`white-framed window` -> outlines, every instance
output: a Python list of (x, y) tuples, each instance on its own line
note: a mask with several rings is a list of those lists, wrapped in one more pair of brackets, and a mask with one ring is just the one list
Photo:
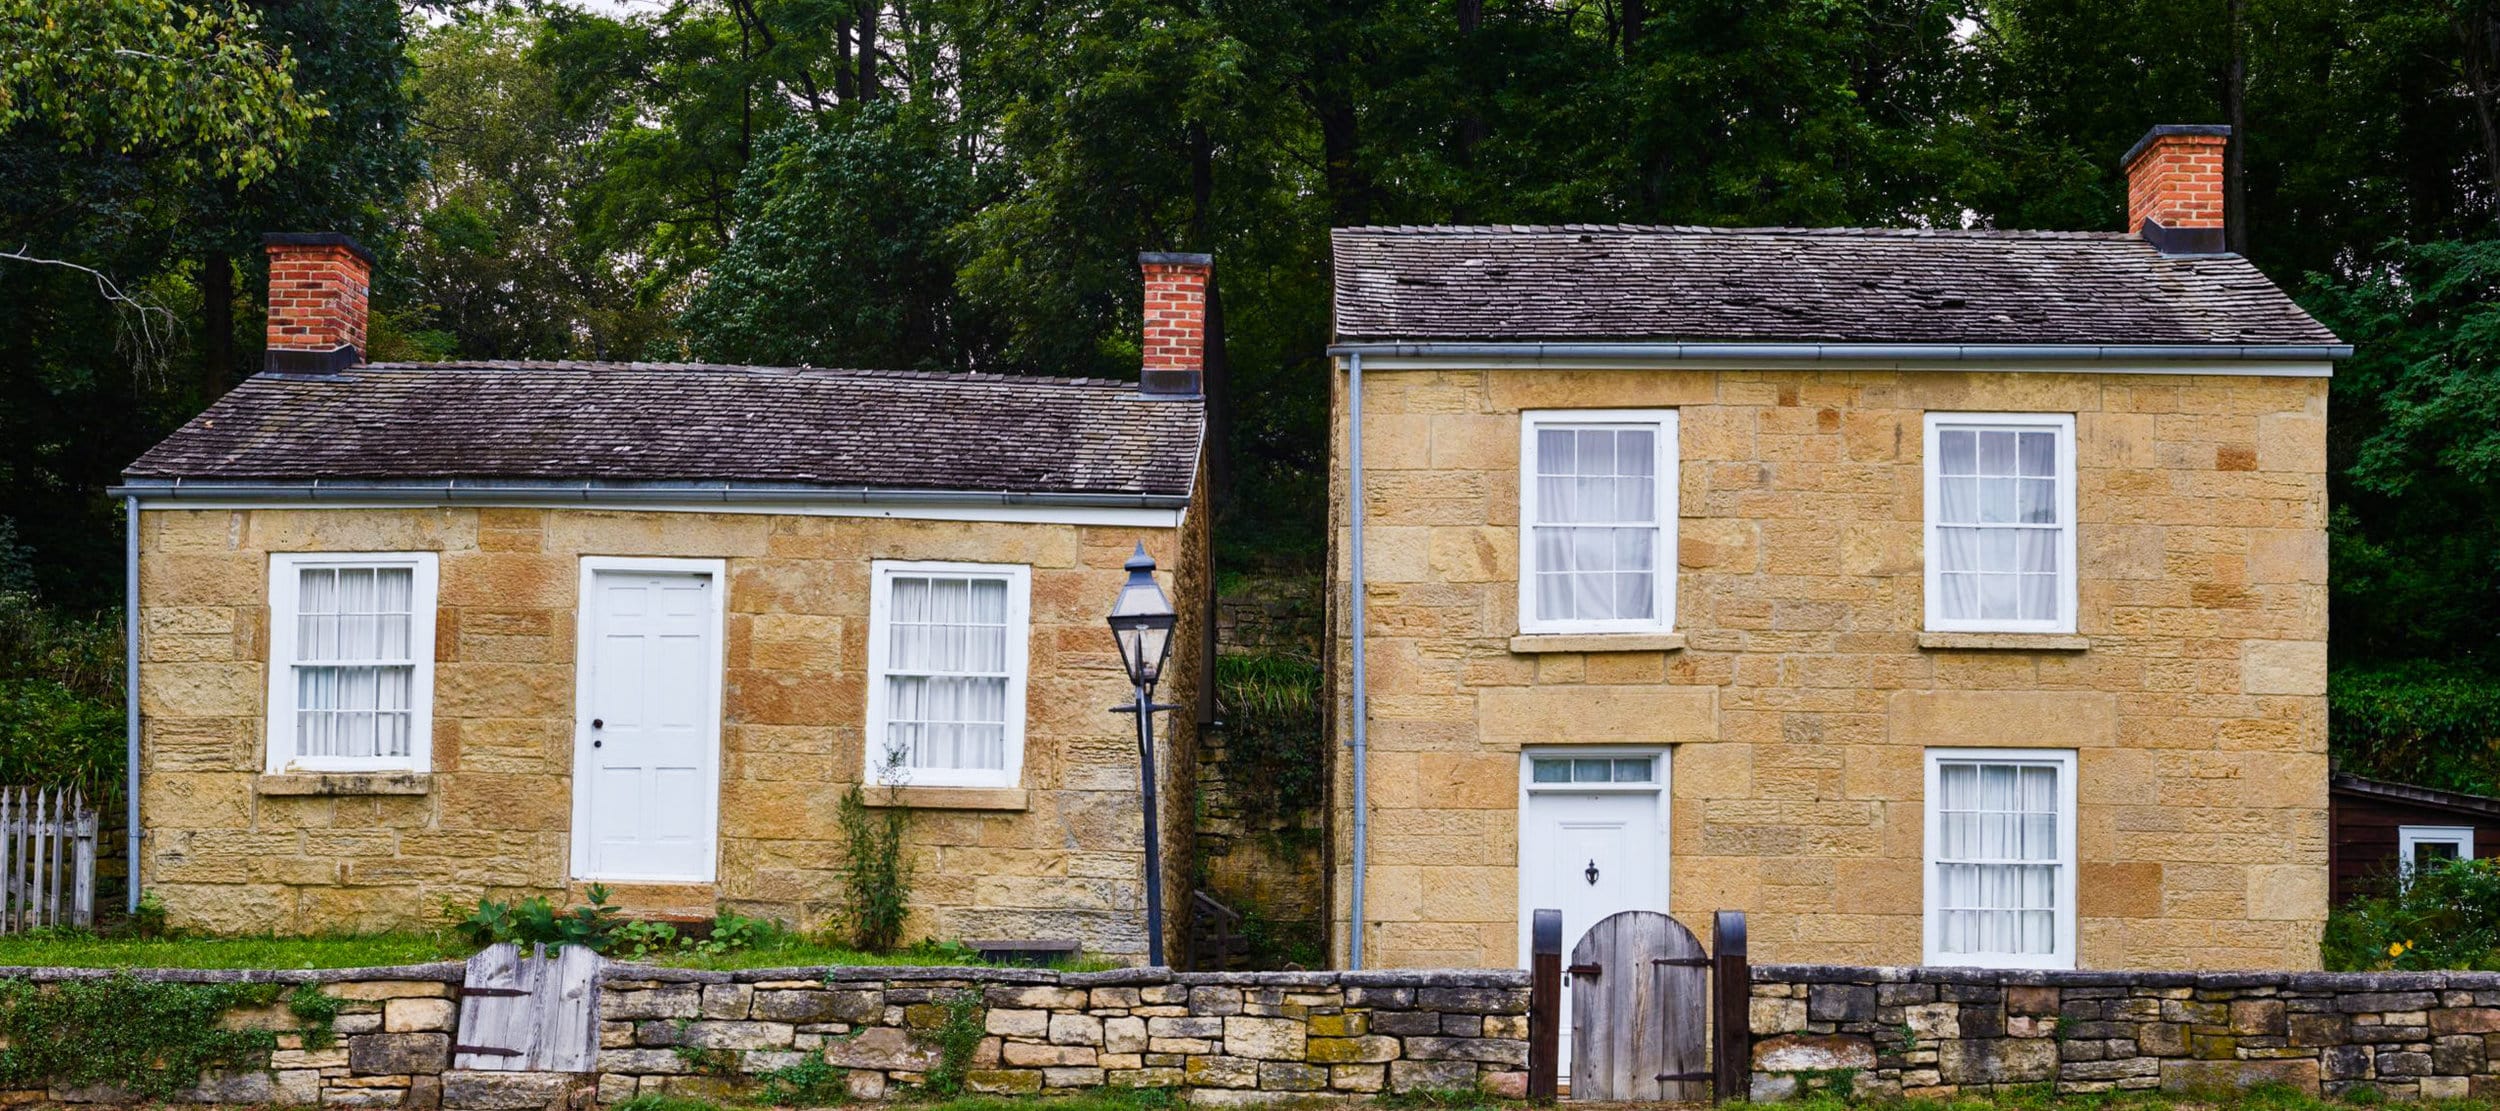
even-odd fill
[(1520, 630), (1525, 633), (1660, 632), (1672, 629), (1675, 597), (1677, 493), (1677, 413), (1673, 410), (1549, 410), (1522, 412)]
[(1930, 413), (1925, 421), (1925, 618), (1930, 631), (2072, 633), (2076, 622), (2076, 462), (2072, 414)]
[(2408, 878), (2417, 871), (2438, 861), (2471, 859), (2475, 857), (2473, 827), (2427, 826), (2399, 826), (2399, 875)]
[(284, 553), (270, 556), (270, 657), (266, 736), (266, 769), (271, 772), (429, 771), (438, 576), (437, 555), (420, 553)]
[(1925, 960), (1929, 965), (2010, 968), (2072, 968), (2075, 964), (2076, 759), (2073, 750), (2013, 750), (1929, 748), (1925, 760)]
[(1021, 781), (1030, 626), (1030, 571), (1025, 565), (878, 561), (873, 564), (866, 766), (869, 783), (1013, 788)]

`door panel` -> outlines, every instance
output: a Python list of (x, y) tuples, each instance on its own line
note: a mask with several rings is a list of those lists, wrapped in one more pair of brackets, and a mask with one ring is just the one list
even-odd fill
[[(1620, 911), (1646, 910), (1664, 913), (1667, 908), (1667, 872), (1660, 814), (1660, 790), (1573, 791), (1565, 789), (1529, 790), (1521, 824), (1523, 873), (1520, 878), (1520, 921), (1527, 922), (1535, 908), (1559, 909), (1562, 913), (1562, 940), (1569, 947), (1596, 923)], [(1566, 1077), (1570, 1069), (1571, 994), (1564, 992), (1559, 1062)]]
[(588, 792), (575, 806), (581, 829), (578, 877), (707, 882), (715, 875), (715, 824), (719, 738), (714, 696), (716, 647), (711, 592), (717, 588), (711, 575), (697, 573), (606, 571), (593, 571), (581, 682), (588, 695), (580, 710), (577, 790)]

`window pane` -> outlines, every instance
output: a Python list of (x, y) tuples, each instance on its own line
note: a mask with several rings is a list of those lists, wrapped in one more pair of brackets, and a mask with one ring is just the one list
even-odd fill
[(2053, 478), (2057, 475), (2055, 455), (2055, 433), (2046, 431), (2020, 433), (2019, 458), (2019, 473), (2025, 476)]
[(2043, 955), (2054, 951), (2059, 869), (2067, 866), (2061, 857), (2058, 767), (2040, 764), (1956, 761), (1939, 764), (1935, 808), (1938, 891), (1933, 892), (1940, 949), (1944, 953)]
[(1604, 783), (1612, 781), (1612, 772), (1611, 761), (1604, 759), (1576, 759), (1572, 761), (1574, 782), (1583, 783)]
[(1647, 476), (1655, 473), (1656, 431), (1648, 429), (1627, 429), (1616, 432), (1616, 452), (1615, 473), (1622, 475)]
[(1538, 783), (1568, 783), (1571, 779), (1570, 761), (1562, 759), (1538, 758), (1531, 761), (1532, 781)]
[(1614, 781), (1619, 782), (1645, 783), (1653, 781), (1652, 758), (1621, 758), (1614, 761)]
[(1978, 473), (1991, 476), (2010, 476), (2016, 474), (2016, 434), (2008, 431), (1984, 430), (1979, 433)]
[(2016, 520), (2016, 481), (2008, 478), (1984, 478), (1979, 481), (1979, 521), (1983, 523), (2010, 523)]
[(1947, 475), (1971, 475), (1977, 473), (1977, 434), (1971, 430), (1945, 429), (1939, 432), (1939, 473)]

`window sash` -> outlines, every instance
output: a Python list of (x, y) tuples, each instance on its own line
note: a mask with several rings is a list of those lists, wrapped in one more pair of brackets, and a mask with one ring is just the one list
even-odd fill
[(1673, 410), (1523, 412), (1521, 443), (1521, 526), (1520, 627), (1523, 632), (1657, 632), (1672, 627), (1675, 562), (1676, 415)]
[(1026, 569), (1011, 566), (881, 563), (877, 566), (871, 621), (872, 719), (867, 731), (869, 782), (935, 785), (1011, 785), (1019, 779), (1024, 710), (1023, 685), (1029, 627)]
[(1929, 749), (1926, 764), (1926, 958), (1929, 964), (1999, 967), (2063, 968), (2074, 966), (2075, 763), (2070, 751)]
[(1925, 439), (1925, 627), (1936, 631), (2073, 632), (2077, 586), (2075, 509), (2077, 477), (2071, 414), (1928, 414)]
[(430, 767), (430, 721), (437, 572), (433, 553), (287, 554), (271, 556), (271, 655), (265, 737), (267, 770), (273, 773), (332, 771), (424, 771)]

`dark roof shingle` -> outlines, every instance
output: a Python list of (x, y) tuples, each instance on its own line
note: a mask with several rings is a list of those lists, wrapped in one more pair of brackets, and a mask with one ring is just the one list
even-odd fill
[(1567, 226), (1563, 227), (1362, 227), (1334, 231), (1335, 331), (1339, 340), (1506, 341), (1814, 342), (1932, 344), (2333, 344), (2339, 342), (2245, 259), (2235, 255), (2164, 255), (2131, 234), (1930, 230)]
[(465, 362), (441, 364), (367, 364), (326, 376), (255, 375), (134, 462), (125, 473), (132, 480), (205, 479), (258, 481), (488, 479), (721, 482), (915, 490), (1189, 496), (1197, 463), (1204, 413), (1197, 402), (1142, 400), (1134, 384), (1109, 380), (651, 363)]

